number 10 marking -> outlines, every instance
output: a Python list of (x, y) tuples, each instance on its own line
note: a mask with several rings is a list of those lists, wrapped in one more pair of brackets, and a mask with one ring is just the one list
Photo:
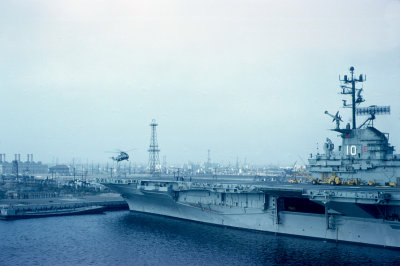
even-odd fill
[(349, 150), (349, 145), (347, 145), (346, 148), (346, 155), (350, 155), (349, 154), (353, 156), (355, 156), (357, 154), (357, 150), (356, 145), (351, 145)]

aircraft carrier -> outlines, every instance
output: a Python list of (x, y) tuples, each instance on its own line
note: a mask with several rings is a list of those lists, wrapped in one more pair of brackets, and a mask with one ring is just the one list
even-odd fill
[[(343, 102), (343, 106), (352, 110), (352, 125), (348, 124), (340, 128), (341, 117), (338, 111), (335, 115), (328, 113), (337, 125), (333, 130), (339, 133), (343, 143), (336, 150), (331, 140), (327, 139), (324, 148), (325, 154), (310, 155), (307, 173), (300, 174), (308, 183), (299, 183), (298, 177), (292, 179), (291, 184), (262, 182), (201, 180), (190, 182), (169, 180), (164, 178), (150, 179), (152, 178), (121, 180), (103, 184), (120, 193), (127, 202), (130, 210), (155, 214), (224, 226), (309, 237), (335, 241), (342, 241), (396, 248), (400, 248), (400, 190), (398, 186), (400, 179), (400, 155), (394, 154), (394, 147), (389, 144), (389, 135), (380, 131), (372, 125), (377, 115), (390, 113), (390, 106), (380, 106), (358, 107), (363, 102), (362, 89), (358, 89), (355, 84), (365, 82), (365, 76), (354, 77), (354, 67), (350, 67), (350, 76), (345, 75), (341, 82), (341, 94), (351, 96), (351, 103)], [(368, 115), (366, 119), (360, 126), (356, 127), (356, 115)]]

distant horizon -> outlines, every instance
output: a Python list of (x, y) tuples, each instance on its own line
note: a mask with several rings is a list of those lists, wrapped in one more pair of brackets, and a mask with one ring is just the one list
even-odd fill
[[(98, 164), (103, 167), (108, 164), (112, 166), (117, 164), (110, 159), (109, 161), (93, 161), (83, 162), (77, 158), (74, 163), (72, 159), (68, 161), (50, 161), (36, 160), (35, 157), (33, 163), (41, 163), (47, 165), (66, 165), (70, 166), (74, 164), (79, 166), (83, 166), (88, 165), (90, 168), (93, 163), (93, 166), (97, 166)], [(299, 162), (297, 161), (292, 163), (288, 165), (284, 164), (272, 163), (258, 164), (247, 160), (246, 162), (242, 161), (239, 161), (239, 166), (241, 167), (245, 166), (260, 167), (292, 167), (296, 162), (296, 166), (305, 165), (303, 162)], [(185, 162), (177, 162), (167, 163), (167, 167), (190, 165), (202, 165), (207, 163), (207, 160), (203, 161), (190, 161)], [(211, 161), (211, 164), (219, 164), (224, 167), (229, 166), (235, 167), (237, 161)], [(129, 161), (121, 164), (121, 167), (128, 166), (130, 162), (132, 167), (136, 164), (138, 166), (147, 166), (149, 162), (139, 162)], [(15, 160), (13, 157), (11, 161), (6, 155), (6, 162), (11, 163)], [(25, 163), (27, 162), (21, 154), (21, 158), (20, 162)]]

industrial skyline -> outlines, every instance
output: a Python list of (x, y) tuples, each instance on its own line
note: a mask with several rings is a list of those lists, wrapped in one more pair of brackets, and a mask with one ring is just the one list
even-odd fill
[(339, 111), (345, 123), (351, 121), (351, 112), (336, 106), (341, 98), (339, 76), (352, 65), (356, 74), (366, 74), (363, 107), (391, 105), (391, 116), (379, 116), (374, 123), (385, 132), (391, 132), (389, 142), (400, 150), (400, 30), (400, 1), (393, 0), (345, 1), (185, 1), (181, 0), (163, 1), (75, 1), (4, 1), (0, 2), (0, 79), (2, 126), (0, 137), (0, 153), (10, 155), (31, 153), (44, 162), (70, 162), (72, 158), (100, 162), (108, 161), (107, 150), (136, 148), (131, 157), (132, 162), (144, 163), (148, 161), (149, 130), (148, 125), (153, 118), (157, 120), (158, 141), (161, 156), (166, 156), (169, 163), (206, 162), (210, 149), (213, 162), (235, 163), (237, 159), (261, 165), (275, 164), (290, 165), (321, 149), (327, 135), (336, 136), (328, 130), (336, 126), (323, 112), (334, 114)]

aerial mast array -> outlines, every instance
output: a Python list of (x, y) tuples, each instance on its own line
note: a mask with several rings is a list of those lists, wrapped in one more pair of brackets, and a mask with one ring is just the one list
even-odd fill
[[(339, 80), (344, 83), (341, 86), (342, 89), (341, 94), (346, 95), (351, 95), (352, 99), (352, 103), (347, 105), (346, 100), (343, 100), (343, 107), (346, 108), (352, 108), (352, 128), (356, 130), (356, 106), (365, 101), (363, 97), (361, 96), (362, 88), (356, 88), (356, 83), (363, 82), (367, 79), (361, 74), (360, 73), (358, 80), (354, 75), (354, 68), (352, 65), (349, 70), (351, 75), (349, 78), (347, 75), (344, 75), (344, 79), (342, 81), (339, 76)], [(351, 84), (351, 87), (347, 86)], [(357, 96), (356, 98), (356, 94), (357, 92)]]

